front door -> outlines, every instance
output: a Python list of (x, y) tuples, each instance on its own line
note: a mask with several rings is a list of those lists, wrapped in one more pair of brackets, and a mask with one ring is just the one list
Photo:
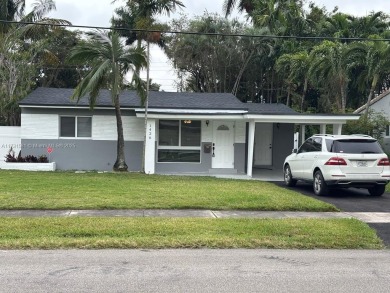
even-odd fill
[(221, 122), (215, 121), (213, 124), (213, 147), (212, 168), (234, 168), (234, 122)]
[(254, 166), (272, 166), (272, 152), (273, 130), (273, 123), (256, 123), (255, 134), (254, 157)]

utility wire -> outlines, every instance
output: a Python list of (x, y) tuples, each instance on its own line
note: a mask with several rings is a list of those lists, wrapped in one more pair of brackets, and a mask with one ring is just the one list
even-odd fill
[(142, 29), (132, 29), (120, 27), (105, 27), (95, 26), (79, 25), (57, 24), (52, 24), (35, 22), (15, 21), (0, 20), (0, 23), (10, 24), (29, 25), (49, 26), (71, 28), (89, 29), (106, 30), (111, 30), (132, 32), (139, 33), (153, 33), (172, 34), (195, 35), (215, 36), (228, 37), (237, 37), (260, 38), (283, 39), (312, 40), (324, 40), (347, 41), (385, 41), (390, 42), (390, 38), (380, 38), (376, 39), (366, 38), (335, 37), (317, 36), (290, 36), (284, 35), (280, 36), (276, 35), (267, 35), (245, 34), (232, 34), (218, 33), (198, 32), (178, 31), (164, 30)]

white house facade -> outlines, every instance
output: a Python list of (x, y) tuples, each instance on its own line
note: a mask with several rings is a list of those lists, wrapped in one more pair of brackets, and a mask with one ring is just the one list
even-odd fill
[[(297, 113), (283, 104), (261, 104), (243, 103), (231, 94), (209, 93), (179, 93), (151, 92), (149, 98), (149, 107), (146, 113), (134, 91), (125, 91), (120, 97), (123, 120), (126, 162), (130, 171), (141, 171), (143, 159), (146, 173), (173, 174), (211, 174), (246, 174), (251, 177), (253, 168), (281, 169), (284, 159), (291, 151), (294, 146), (294, 134), (296, 125), (300, 125), (302, 135), (300, 140), (304, 140), (304, 125), (320, 125), (321, 132), (325, 133), (326, 125), (333, 125), (333, 132), (338, 135), (346, 121), (359, 119), (357, 115), (305, 115)], [(102, 91), (94, 110), (90, 110), (87, 97), (76, 104), (70, 100), (73, 89), (38, 88), (20, 103), (22, 113), (21, 126), (21, 149), (23, 155), (44, 155), (50, 147), (49, 160), (55, 162), (58, 170), (92, 170), (111, 171), (116, 158), (116, 141), (117, 137), (115, 114), (108, 91)]]

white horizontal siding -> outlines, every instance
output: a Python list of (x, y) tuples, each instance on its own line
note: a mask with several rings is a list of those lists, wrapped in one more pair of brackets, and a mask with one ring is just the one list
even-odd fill
[[(97, 115), (93, 116), (92, 123), (92, 140), (117, 140), (117, 132), (116, 117), (112, 115)], [(125, 141), (144, 141), (144, 119), (141, 119), (134, 116), (122, 116), (123, 129), (124, 133), (124, 137)]]
[(59, 127), (59, 116), (56, 114), (21, 114), (21, 139), (58, 139)]
[(21, 146), (21, 127), (6, 126), (4, 127), (0, 127), (0, 168), (3, 168), (3, 165), (5, 165), (4, 157), (6, 156), (11, 148), (14, 150), (16, 155), (19, 153)]
[(145, 127), (145, 120), (141, 118), (138, 118), (134, 116), (123, 116), (124, 138), (127, 141), (144, 141)]
[(236, 121), (235, 126), (235, 143), (245, 143), (246, 139), (246, 123), (244, 122), (240, 122)]

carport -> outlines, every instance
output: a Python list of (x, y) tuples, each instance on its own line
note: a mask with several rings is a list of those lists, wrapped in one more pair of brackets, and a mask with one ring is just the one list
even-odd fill
[[(266, 175), (266, 172), (260, 172), (255, 169), (274, 170), (282, 169), (282, 164), (286, 156), (291, 153), (292, 149), (297, 147), (306, 139), (305, 134), (305, 129), (307, 125), (318, 125), (320, 128), (320, 134), (325, 134), (328, 125), (332, 125), (332, 134), (339, 135), (342, 133), (342, 126), (352, 120), (358, 120), (360, 116), (355, 114), (300, 114), (295, 112), (286, 114), (276, 114), (258, 113), (249, 107), (249, 112), (245, 116), (248, 122), (247, 147), (247, 160), (246, 162), (247, 174), (250, 178), (255, 173), (257, 177)], [(259, 144), (263, 144), (263, 150), (267, 150), (268, 146), (272, 159), (271, 163), (268, 161), (260, 161), (261, 164), (256, 164), (257, 157), (264, 158), (270, 158), (270, 154), (259, 154), (255, 147), (256, 145), (259, 150)], [(272, 138), (266, 134), (267, 131), (260, 130), (266, 125), (272, 127)], [(299, 124), (299, 135), (294, 134), (294, 128)]]

